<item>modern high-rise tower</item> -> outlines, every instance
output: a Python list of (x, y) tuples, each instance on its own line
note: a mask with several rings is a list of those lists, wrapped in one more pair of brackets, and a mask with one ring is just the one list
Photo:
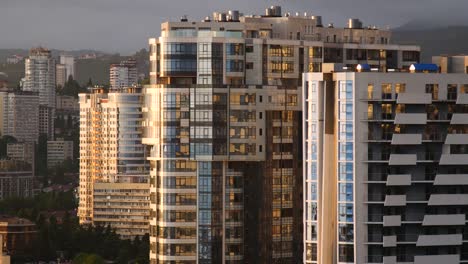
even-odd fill
[(55, 100), (55, 92), (56, 84), (55, 73), (56, 75), (55, 61), (51, 56), (51, 52), (44, 48), (40, 47), (31, 49), (29, 57), (25, 59), (25, 80), (23, 86), (23, 91), (36, 92), (39, 94), (39, 102), (40, 106), (39, 113), (39, 133), (47, 135), (48, 139), (53, 139), (54, 133)]
[(468, 75), (436, 73), (439, 68), (435, 65), (415, 64), (409, 70), (390, 72), (373, 72), (368, 65), (360, 65), (357, 72), (353, 69), (331, 73), (306, 73), (303, 80), (304, 146), (304, 263), (462, 263), (468, 260), (466, 254), (468, 227), (466, 223), (468, 200)]
[(133, 59), (128, 59), (130, 60), (123, 61), (118, 64), (112, 64), (110, 67), (110, 85), (111, 89), (121, 89), (133, 86), (138, 85), (138, 75), (136, 61)]
[(71, 76), (74, 79), (76, 79), (75, 72), (75, 60), (74, 56), (64, 54), (60, 55), (60, 64), (65, 66), (65, 76), (66, 76), (65, 80), (69, 80), (67, 79)]
[(350, 67), (364, 61), (382, 69), (408, 67), (419, 60), (419, 47), (390, 44), (390, 31), (364, 28), (355, 23), (349, 28), (323, 27), (320, 17), (295, 16), (282, 17), (279, 7), (268, 9), (266, 16), (240, 16), (238, 11), (214, 14), (213, 20), (208, 18), (201, 22), (192, 22), (184, 18), (179, 22), (162, 23), (160, 38), (150, 39), (150, 85), (144, 88), (144, 144), (148, 146), (151, 174), (151, 254), (151, 263), (296, 263), (301, 261), (303, 249), (302, 186), (302, 72), (321, 72), (323, 62), (336, 62)]
[(78, 216), (81, 224), (110, 225), (120, 235), (124, 238), (130, 238), (143, 235), (149, 232), (149, 172), (144, 147), (141, 143), (142, 137), (142, 99), (141, 88), (129, 88), (104, 94), (103, 89), (94, 89), (92, 94), (80, 94), (80, 176)]

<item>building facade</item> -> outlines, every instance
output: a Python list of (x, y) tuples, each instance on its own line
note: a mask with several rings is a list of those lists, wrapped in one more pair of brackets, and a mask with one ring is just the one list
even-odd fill
[(60, 64), (65, 66), (65, 81), (67, 81), (70, 76), (74, 79), (76, 79), (75, 64), (75, 60), (74, 56), (70, 55), (63, 54), (61, 55), (60, 56)]
[(37, 229), (35, 224), (29, 220), (24, 218), (1, 216), (0, 219), (0, 237), (2, 238), (3, 242), (0, 246), (2, 248), (0, 251), (8, 253), (8, 255), (12, 256), (24, 254), (28, 252), (33, 248), (35, 240), (37, 236)]
[(2, 102), (0, 109), (0, 131), (1, 135), (7, 135), (15, 137), (19, 142), (38, 142), (39, 134), (39, 94), (32, 92), (20, 92), (0, 91), (0, 102)]
[(145, 133), (143, 143), (148, 146), (151, 175), (151, 210), (150, 257), (152, 263), (300, 263), (303, 249), (302, 187), (302, 71), (321, 72), (323, 62), (335, 62), (350, 67), (364, 61), (378, 68), (397, 68), (408, 67), (419, 60), (419, 47), (389, 44), (391, 36), (389, 31), (358, 28), (324, 28), (315, 17), (285, 17), (275, 15), (238, 17), (238, 12), (232, 10), (229, 14), (215, 13), (216, 20), (206, 19), (202, 22), (183, 21), (162, 23), (161, 37), (150, 40), (150, 85), (145, 87), (144, 122)]
[(0, 160), (0, 200), (7, 198), (28, 198), (33, 197), (33, 193), (34, 177), (33, 170), (31, 164), (20, 161), (10, 160)]
[[(468, 92), (468, 76), (464, 74), (447, 74), (414, 72), (337, 72), (333, 73), (304, 73), (304, 118), (303, 130), (304, 140), (304, 263), (463, 263), (465, 259), (465, 236), (467, 229), (465, 212), (467, 191), (465, 185), (468, 161)], [(410, 68), (417, 71), (421, 66), (417, 65)]]
[(136, 61), (132, 59), (130, 59), (117, 64), (112, 64), (110, 67), (110, 89), (121, 89), (133, 86), (138, 85), (138, 75)]
[(7, 146), (7, 155), (9, 159), (23, 161), (32, 165), (33, 169), (34, 168), (34, 164), (35, 160), (34, 161), (35, 153), (35, 146), (34, 142), (22, 142), (18, 143), (8, 143)]
[(52, 168), (62, 164), (65, 160), (69, 159), (73, 159), (73, 141), (66, 141), (62, 138), (60, 138), (54, 141), (47, 141), (47, 166), (48, 168)]
[(102, 89), (96, 89), (90, 94), (80, 94), (80, 176), (78, 216), (81, 224), (110, 224), (123, 237), (142, 235), (149, 232), (149, 174), (145, 151), (141, 143), (142, 131), (141, 125), (142, 117), (142, 95), (139, 88), (128, 88), (106, 94)]
[(51, 51), (40, 47), (31, 49), (29, 57), (25, 61), (25, 78), (22, 90), (29, 92), (35, 92), (39, 94), (39, 103), (40, 107), (39, 114), (39, 130), (40, 134), (46, 134), (49, 139), (53, 139), (55, 107), (56, 70), (55, 65), (56, 65), (55, 61), (51, 56)]
[(63, 88), (68, 79), (67, 76), (66, 65), (62, 64), (56, 64), (56, 86), (59, 87)]

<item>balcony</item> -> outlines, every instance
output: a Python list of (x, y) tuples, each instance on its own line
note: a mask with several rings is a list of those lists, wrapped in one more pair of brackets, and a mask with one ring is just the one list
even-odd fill
[(395, 115), (391, 113), (382, 113), (368, 112), (364, 112), (363, 115), (363, 120), (379, 122), (393, 122), (394, 118), (395, 120)]
[(368, 155), (368, 161), (378, 161), (382, 162), (383, 161), (388, 162), (390, 158), (390, 153), (384, 152), (369, 152)]
[(384, 215), (380, 213), (381, 214), (368, 214), (367, 218), (367, 222), (378, 223), (383, 223), (383, 217)]
[(392, 140), (391, 143), (393, 145), (418, 145), (422, 143), (422, 135), (420, 134), (393, 134)]
[(427, 124), (427, 114), (425, 113), (397, 113), (395, 117), (395, 124), (405, 124), (412, 125), (410, 124), (419, 125), (423, 125)]
[(368, 234), (368, 237), (367, 242), (370, 243), (383, 243), (383, 235), (379, 234)]
[(406, 234), (397, 234), (397, 239), (398, 243), (416, 243), (420, 234), (414, 233), (413, 234), (409, 233), (404, 233)]
[(385, 201), (385, 199), (386, 195), (384, 194), (368, 194), (367, 196), (368, 202), (379, 202), (381, 203)]
[(366, 257), (366, 263), (383, 263), (383, 255), (370, 255)]
[(427, 121), (430, 122), (450, 122), (450, 121), (452, 118), (452, 114), (450, 113), (428, 113), (427, 116)]

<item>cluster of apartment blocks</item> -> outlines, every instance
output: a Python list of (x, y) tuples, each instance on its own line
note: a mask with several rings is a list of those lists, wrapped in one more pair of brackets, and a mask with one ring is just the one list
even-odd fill
[(395, 68), (404, 69), (419, 61), (419, 47), (390, 44), (390, 31), (372, 29), (323, 27), (317, 18), (266, 16), (239, 17), (233, 12), (225, 19), (222, 13), (216, 21), (206, 19), (201, 22), (182, 21), (162, 23), (162, 37), (150, 40), (150, 71), (151, 85), (145, 88), (144, 122), (145, 133), (143, 143), (150, 147), (151, 185), (150, 257), (153, 263), (295, 263), (303, 253), (302, 182), (302, 105), (302, 72), (321, 72), (323, 63), (340, 63), (349, 67), (365, 62), (379, 69)]
[[(144, 219), (149, 219), (151, 263), (298, 263), (397, 263), (458, 263), (463, 257), (463, 228), (465, 222), (460, 205), (465, 204), (466, 150), (466, 88), (468, 77), (464, 74), (412, 73), (408, 71), (435, 71), (432, 67), (409, 67), (419, 62), (419, 47), (392, 44), (390, 31), (363, 27), (358, 20), (351, 20), (348, 28), (323, 27), (320, 17), (282, 16), (270, 10), (267, 16), (239, 16), (238, 12), (220, 13), (201, 22), (182, 21), (163, 23), (161, 37), (150, 40), (150, 84), (143, 89), (141, 105), (142, 144), (148, 147), (142, 152), (149, 162), (149, 210)], [(117, 172), (104, 170), (117, 160), (106, 153), (120, 144), (115, 135), (90, 132), (106, 124), (109, 129), (118, 130), (119, 123), (107, 123), (102, 116), (106, 95), (97, 100), (94, 94), (81, 96), (80, 191), (80, 220), (94, 223), (101, 202), (98, 190), (101, 184), (115, 184), (109, 177)], [(112, 197), (107, 196), (107, 209), (114, 213)], [(353, 72), (360, 65), (361, 74)]]

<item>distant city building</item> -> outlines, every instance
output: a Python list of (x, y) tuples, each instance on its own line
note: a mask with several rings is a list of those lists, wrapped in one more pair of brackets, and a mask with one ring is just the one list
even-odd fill
[(7, 58), (7, 64), (17, 64), (23, 61), (24, 59), (24, 57), (19, 55), (13, 55)]
[(62, 139), (58, 139), (54, 141), (47, 141), (47, 166), (48, 168), (52, 168), (62, 164), (65, 160), (69, 159), (73, 159), (73, 141), (66, 141)]
[[(22, 255), (31, 251), (33, 248), (38, 233), (36, 225), (31, 221), (27, 219), (15, 217), (4, 216), (0, 216), (0, 237), (2, 237), (3, 242), (0, 246), (3, 247), (1, 251), (7, 253), (13, 257), (16, 255)], [(1, 264), (5, 264), (2, 261)]]
[(66, 65), (62, 64), (56, 64), (56, 85), (61, 87), (62, 89), (64, 86), (68, 79), (67, 76), (67, 72)]
[(17, 143), (8, 143), (7, 146), (7, 157), (13, 160), (23, 161), (28, 163), (32, 165), (33, 169), (34, 167), (35, 150), (35, 146), (34, 142), (21, 142)]
[(69, 96), (63, 95), (62, 96), (58, 95), (56, 98), (56, 110), (58, 111), (71, 112), (78, 112), (79, 110), (79, 100), (73, 96)]
[(32, 92), (22, 92), (0, 91), (0, 131), (1, 135), (7, 135), (15, 137), (19, 142), (38, 142), (39, 134), (39, 94)]
[(357, 73), (354, 69), (331, 73), (305, 73), (303, 77), (304, 194), (304, 263), (462, 263), (467, 259), (464, 238), (467, 229), (466, 212), (468, 205), (468, 90), (468, 74), (439, 74), (436, 65), (416, 64), (409, 67), (411, 72), (373, 72), (368, 65), (362, 65)]
[(32, 166), (28, 163), (22, 161), (10, 160), (0, 160), (0, 200), (7, 198), (29, 198), (33, 196), (33, 192), (34, 176)]
[(302, 263), (303, 231), (302, 131), (302, 72), (320, 72), (324, 63), (338, 63), (346, 67), (354, 67), (363, 61), (379, 69), (406, 68), (419, 60), (419, 46), (391, 44), (391, 31), (364, 27), (359, 21), (353, 21), (350, 28), (323, 26), (320, 17), (286, 15), (281, 13), (280, 7), (268, 8), (265, 15), (239, 16), (239, 12), (217, 13), (201, 22), (182, 19), (178, 22), (162, 23), (160, 37), (150, 39), (150, 85), (145, 86), (143, 111), (144, 143), (148, 147), (151, 179), (151, 219), (150, 223), (151, 263), (163, 263), (167, 261), (191, 263)]
[(96, 59), (98, 57), (95, 53), (91, 53), (89, 54), (84, 54), (79, 57), (79, 59), (85, 60), (90, 59)]
[(110, 225), (115, 228), (117, 233), (126, 238), (143, 235), (149, 232), (149, 167), (144, 148), (141, 142), (142, 133), (141, 120), (142, 96), (140, 88), (132, 88), (122, 89), (106, 94), (103, 89), (95, 88), (91, 94), (80, 94), (80, 177), (78, 214), (80, 223)]
[(56, 83), (55, 74), (56, 74), (55, 61), (51, 56), (51, 51), (40, 47), (31, 49), (29, 57), (25, 61), (25, 80), (23, 84), (23, 91), (36, 92), (39, 94), (39, 102), (40, 106), (39, 115), (39, 133), (48, 135), (48, 139), (53, 139), (54, 133), (54, 128)]
[(439, 67), (441, 73), (468, 73), (468, 56), (466, 55), (456, 55), (452, 56), (446, 55), (441, 55), (439, 56), (433, 56), (432, 59), (432, 63), (437, 64)]
[(66, 81), (71, 75), (73, 79), (76, 79), (75, 72), (75, 60), (74, 56), (70, 55), (66, 55), (62, 54), (64, 55), (60, 55), (60, 64), (64, 65), (66, 69)]
[(138, 84), (138, 75), (137, 70), (136, 61), (132, 59), (124, 61), (118, 64), (112, 64), (110, 67), (110, 89), (121, 89), (134, 86)]

